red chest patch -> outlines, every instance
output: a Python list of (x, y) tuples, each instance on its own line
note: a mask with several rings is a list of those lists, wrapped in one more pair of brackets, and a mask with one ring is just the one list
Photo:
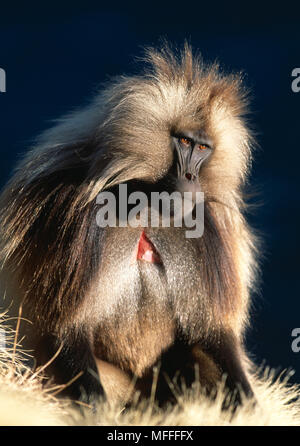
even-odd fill
[(144, 231), (142, 231), (139, 241), (138, 246), (137, 256), (137, 260), (142, 260), (151, 263), (162, 263), (160, 257), (155, 248), (151, 242), (147, 237)]

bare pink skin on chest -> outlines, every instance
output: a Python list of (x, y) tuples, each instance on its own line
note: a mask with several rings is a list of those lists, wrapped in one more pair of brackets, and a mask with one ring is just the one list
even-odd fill
[(159, 255), (155, 248), (151, 242), (147, 237), (144, 231), (142, 231), (139, 241), (138, 245), (137, 256), (137, 260), (142, 260), (151, 263), (162, 263)]

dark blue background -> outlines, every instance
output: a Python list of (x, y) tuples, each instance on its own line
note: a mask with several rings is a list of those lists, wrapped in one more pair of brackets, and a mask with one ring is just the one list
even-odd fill
[(51, 120), (74, 107), (86, 103), (102, 82), (112, 75), (137, 72), (133, 57), (142, 55), (142, 45), (157, 45), (161, 36), (180, 46), (186, 38), (201, 52), (204, 58), (210, 61), (218, 58), (226, 70), (242, 70), (247, 74), (246, 81), (252, 92), (252, 118), (261, 150), (257, 153), (252, 176), (252, 184), (259, 193), (259, 202), (263, 204), (250, 217), (252, 224), (262, 232), (265, 242), (261, 294), (255, 298), (252, 310), (252, 327), (248, 334), (247, 345), (259, 364), (265, 359), (270, 366), (293, 367), (296, 371), (295, 380), (300, 381), (300, 355), (291, 351), (291, 330), (300, 326), (299, 271), (299, 237), (300, 209), (299, 205), (300, 133), (300, 93), (296, 94), (291, 91), (291, 69), (300, 66), (300, 26), (299, 11), (293, 6), (287, 8), (272, 6), (239, 5), (234, 8), (214, 2), (148, 3), (141, 2), (124, 6), (111, 2), (106, 4), (83, 2), (79, 4), (75, 2), (37, 6), (29, 2), (11, 5), (2, 3), (0, 9), (0, 66), (7, 72), (7, 92), (0, 94), (1, 185), (5, 183), (19, 155), (29, 146), (31, 138), (49, 126)]

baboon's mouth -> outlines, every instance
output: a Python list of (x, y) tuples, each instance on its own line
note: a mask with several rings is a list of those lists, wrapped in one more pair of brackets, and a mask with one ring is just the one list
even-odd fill
[(156, 263), (161, 264), (162, 262), (160, 256), (151, 241), (149, 240), (144, 231), (142, 231), (139, 241), (138, 245), (137, 256), (137, 260), (142, 260), (151, 263)]

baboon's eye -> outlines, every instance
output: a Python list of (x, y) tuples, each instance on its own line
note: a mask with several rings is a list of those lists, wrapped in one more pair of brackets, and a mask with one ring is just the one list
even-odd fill
[(180, 137), (179, 139), (180, 143), (187, 147), (191, 145), (191, 140), (185, 137)]
[(210, 148), (209, 145), (205, 144), (200, 144), (199, 146), (198, 144), (198, 149), (202, 151), (203, 150), (209, 149)]

